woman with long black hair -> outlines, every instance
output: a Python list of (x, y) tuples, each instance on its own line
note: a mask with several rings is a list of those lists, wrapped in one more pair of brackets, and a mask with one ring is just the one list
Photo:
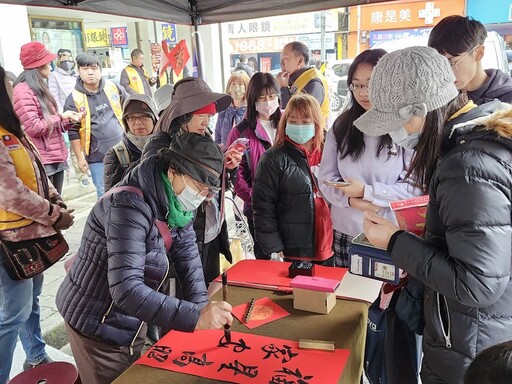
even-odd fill
[[(411, 159), (412, 150), (403, 149), (394, 144), (389, 135), (373, 137), (364, 134), (354, 126), (353, 122), (372, 106), (368, 96), (368, 84), (374, 68), (380, 58), (387, 53), (384, 49), (365, 50), (357, 56), (350, 67), (347, 80), (352, 101), (351, 106), (336, 119), (331, 130), (327, 134), (319, 175), (319, 188), (331, 204), (331, 215), (333, 223), (334, 235), (333, 249), (334, 255), (333, 265), (339, 267), (349, 267), (348, 249), (353, 238), (363, 231), (362, 223), (363, 211), (377, 212), (388, 219), (394, 219), (389, 206), (390, 201), (408, 198), (420, 194), (420, 190), (413, 187), (405, 178), (408, 165)], [(348, 182), (345, 186), (331, 184), (339, 181)]]
[[(57, 230), (66, 229), (73, 224), (73, 212), (67, 210), (58, 193), (49, 182), (37, 151), (26, 138), (12, 104), (12, 87), (5, 75), (4, 69), (0, 65), (0, 241), (17, 242), (55, 235)], [(45, 350), (45, 344), (41, 336), (39, 298), (43, 282), (43, 274), (24, 280), (12, 280), (3, 265), (0, 261), (0, 384), (8, 382), (15, 346), (19, 336), (26, 354), (25, 369), (51, 361)], [(2, 261), (4, 256), (0, 254)]]
[(252, 199), (252, 194), (256, 170), (261, 157), (273, 144), (275, 139), (279, 122), (281, 117), (279, 83), (270, 73), (256, 72), (249, 82), (246, 95), (247, 105), (244, 119), (230, 132), (227, 142), (228, 147), (239, 138), (245, 138), (249, 140), (249, 150), (244, 154), (244, 158), (237, 170), (237, 176), (234, 183), (235, 194), (244, 201), (244, 214), (247, 218), (251, 235), (254, 240), (254, 250), (256, 259), (270, 259), (270, 255), (265, 255), (255, 237), (253, 220)]
[(64, 172), (68, 167), (67, 161), (68, 151), (64, 141), (63, 132), (76, 122), (81, 121), (81, 114), (70, 110), (59, 114), (57, 104), (48, 87), (47, 83), (50, 73), (50, 64), (57, 56), (47, 51), (45, 47), (39, 42), (31, 42), (22, 46), (20, 56), (24, 70), (18, 77), (14, 84), (14, 108), (20, 120), (25, 131), (41, 155), (47, 174), (57, 190), (61, 193), (64, 179)]

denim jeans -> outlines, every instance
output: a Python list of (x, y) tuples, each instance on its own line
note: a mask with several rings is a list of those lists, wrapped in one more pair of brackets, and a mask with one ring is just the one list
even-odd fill
[(40, 323), (40, 314), (39, 297), (42, 291), (43, 279), (43, 273), (31, 279), (25, 280), (13, 280), (8, 276), (4, 266), (0, 263), (0, 384), (6, 383), (9, 378), (13, 356), (18, 336), (19, 336), (26, 355), (27, 362), (31, 364), (37, 364), (46, 358), (45, 344), (42, 338)]
[(98, 199), (102, 197), (105, 191), (104, 188), (104, 166), (103, 162), (94, 162), (88, 164), (94, 186), (96, 187), (97, 197)]

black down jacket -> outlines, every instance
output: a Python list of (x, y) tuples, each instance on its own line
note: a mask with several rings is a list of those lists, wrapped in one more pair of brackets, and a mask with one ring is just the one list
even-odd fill
[[(253, 190), (252, 200), (254, 214), (255, 236), (266, 255), (283, 251), (286, 256), (307, 257), (313, 258), (315, 254), (314, 227), (314, 197), (311, 176), (306, 174), (302, 169), (309, 167), (306, 156), (292, 144), (286, 141), (282, 146), (272, 148), (265, 152), (261, 158), (257, 168)], [(295, 160), (304, 162), (301, 168)]]
[(421, 375), (423, 384), (438, 383), (462, 384), (465, 370), (478, 353), (493, 344), (512, 339), (512, 284), (511, 280), (512, 234), (511, 222), (512, 202), (512, 110), (496, 111), (504, 106), (497, 100), (478, 107), (451, 120), (446, 127), (441, 158), (430, 185), (430, 199), (427, 212), (425, 240), (405, 232), (397, 236), (392, 248), (391, 255), (396, 264), (425, 284), (424, 301), (424, 357)]
[(167, 197), (162, 186), (156, 157), (152, 156), (141, 163), (127, 174), (120, 184), (139, 187), (144, 192), (144, 199), (135, 193), (128, 191), (115, 192), (98, 201), (91, 211), (87, 220), (77, 258), (58, 291), (56, 299), (58, 309), (67, 323), (82, 334), (117, 345), (128, 346), (133, 342), (143, 321), (169, 329), (193, 331), (199, 318), (200, 310), (207, 302), (207, 293), (194, 231), (191, 223), (180, 229), (172, 229), (173, 244), (169, 254), (181, 281), (184, 301), (158, 293), (159, 286), (168, 274), (169, 262), (163, 241), (154, 222), (155, 217), (163, 221), (168, 211)]

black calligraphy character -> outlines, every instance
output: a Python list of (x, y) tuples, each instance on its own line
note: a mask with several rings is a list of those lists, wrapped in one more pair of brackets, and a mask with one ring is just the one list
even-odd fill
[(261, 31), (264, 32), (270, 32), (271, 30), (271, 26), (269, 21), (262, 21), (261, 24)]
[(245, 33), (246, 33), (246, 32), (244, 28), (243, 23), (240, 23), (240, 28), (238, 32), (239, 35), (242, 31)]
[(221, 339), (219, 340), (218, 347), (230, 348), (229, 347), (230, 345), (234, 345), (233, 352), (238, 353), (244, 352), (245, 350), (250, 349), (251, 349), (245, 342), (242, 338), (240, 338), (238, 343), (232, 340), (231, 342), (227, 342), (224, 335), (223, 335)]
[(172, 351), (170, 347), (165, 346), (155, 345), (150, 349), (148, 354), (148, 358), (151, 358), (161, 363), (165, 362)]
[(294, 353), (291, 351), (291, 347), (283, 344), (283, 348), (278, 348), (274, 343), (263, 346), (261, 349), (268, 354), (262, 359), (266, 359), (269, 358), (272, 354), (275, 358), (279, 359), (281, 357), (277, 354), (281, 354), (283, 358), (282, 359), (282, 363), (285, 363), (291, 360), (293, 357), (298, 356), (298, 353)]
[(298, 368), (294, 371), (291, 370), (285, 367), (282, 368), (284, 369), (275, 371), (277, 374), (272, 377), (269, 384), (308, 384), (308, 380), (311, 380), (314, 376), (311, 375), (307, 376), (302, 375)]
[(234, 371), (234, 375), (241, 374), (247, 377), (252, 378), (256, 377), (258, 374), (258, 366), (247, 366), (241, 363), (237, 360), (233, 362), (228, 364), (222, 363), (217, 371), (218, 372), (222, 370), (223, 369), (229, 369)]
[(206, 354), (204, 352), (201, 358), (195, 357), (195, 352), (189, 351), (184, 351), (182, 356), (173, 360), (173, 363), (181, 367), (182, 367), (186, 366), (190, 364), (194, 364), (200, 366), (207, 366), (213, 364), (213, 362), (207, 362)]
[(249, 25), (249, 31), (252, 32), (258, 32), (258, 23), (256, 22), (250, 22)]

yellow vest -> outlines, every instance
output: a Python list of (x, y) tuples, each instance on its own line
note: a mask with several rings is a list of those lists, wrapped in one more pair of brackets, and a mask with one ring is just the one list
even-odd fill
[[(78, 111), (81, 112), (85, 111), (86, 115), (82, 120), (79, 132), (82, 150), (84, 151), (86, 155), (89, 155), (90, 149), (91, 125), (91, 116), (87, 98), (87, 95), (75, 89), (72, 93), (74, 102)], [(103, 90), (108, 98), (111, 107), (121, 126), (124, 127), (122, 116), (123, 112), (118, 88), (113, 82), (106, 80), (105, 85)]]
[[(7, 149), (12, 160), (16, 171), (16, 175), (23, 183), (27, 187), (37, 193), (39, 193), (39, 188), (35, 169), (31, 158), (30, 157), (26, 148), (17, 137), (9, 132), (0, 125), (0, 140), (2, 140)], [(32, 223), (34, 221), (9, 211), (0, 209), (0, 230), (14, 229), (26, 226)]]
[(314, 67), (303, 72), (294, 82), (291, 87), (294, 91), (293, 93), (297, 92), (300, 93), (308, 83), (312, 80), (316, 78), (320, 79), (323, 85), (324, 89), (324, 98), (321, 104), (322, 113), (327, 120), (327, 118), (330, 112), (329, 87), (326, 78)]
[[(134, 90), (133, 91), (139, 94), (144, 94), (145, 92), (144, 88), (144, 84), (141, 77), (139, 73), (135, 68), (131, 66), (127, 66), (125, 69), (127, 73), (129, 80), (130, 87)], [(149, 76), (144, 68), (143, 69), (144, 76), (149, 82)]]
[(173, 67), (169, 67), (172, 75), (172, 79), (170, 79), (170, 75), (168, 71), (169, 69), (164, 70), (164, 71), (159, 74), (159, 79), (160, 87), (164, 85), (169, 83), (172, 84), (176, 84), (179, 80), (183, 79), (184, 74), (184, 70), (183, 69), (179, 76), (178, 76), (172, 68)]

